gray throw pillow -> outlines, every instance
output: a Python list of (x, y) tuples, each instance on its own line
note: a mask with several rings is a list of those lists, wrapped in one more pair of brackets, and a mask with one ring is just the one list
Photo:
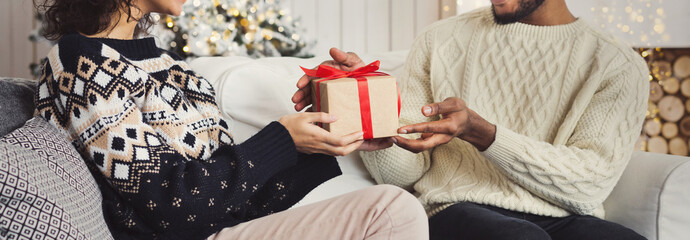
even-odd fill
[(25, 125), (0, 139), (0, 239), (113, 239), (104, 220), (102, 206), (102, 197), (97, 185), (86, 165), (76, 150), (57, 129), (41, 118), (37, 117), (27, 121)]
[(0, 78), (0, 136), (3, 136), (15, 129), (20, 127), (33, 116), (35, 107), (34, 102), (34, 95), (37, 82), (33, 80), (6, 78)]

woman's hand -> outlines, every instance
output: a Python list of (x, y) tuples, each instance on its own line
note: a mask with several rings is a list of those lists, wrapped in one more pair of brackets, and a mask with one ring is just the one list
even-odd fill
[[(336, 48), (330, 48), (330, 54), (333, 59), (322, 63), (322, 64), (346, 71), (352, 71), (365, 66), (365, 63), (354, 53), (350, 52), (346, 53)], [(311, 105), (311, 88), (310, 83), (314, 78), (304, 75), (298, 80), (297, 85), (298, 91), (293, 95), (292, 100), (295, 105), (295, 111), (301, 111), (308, 106)]]
[(449, 142), (455, 137), (462, 139), (472, 144), (481, 151), (485, 150), (494, 142), (496, 131), (496, 127), (484, 119), (475, 112), (468, 108), (463, 100), (459, 98), (449, 98), (441, 102), (427, 105), (422, 108), (422, 114), (428, 117), (437, 115), (441, 115), (441, 119), (436, 121), (421, 123), (401, 127), (398, 131), (403, 134), (414, 133), (422, 133), (421, 137), (417, 139), (408, 139), (397, 136), (395, 138), (396, 144), (403, 148), (415, 153), (421, 152)]
[(299, 152), (308, 154), (319, 153), (334, 156), (344, 156), (359, 148), (365, 141), (359, 140), (363, 135), (362, 131), (344, 136), (336, 136), (316, 125), (313, 123), (332, 123), (338, 120), (336, 118), (325, 113), (318, 113), (306, 112), (304, 113), (299, 113), (283, 116), (279, 121), (289, 132)]

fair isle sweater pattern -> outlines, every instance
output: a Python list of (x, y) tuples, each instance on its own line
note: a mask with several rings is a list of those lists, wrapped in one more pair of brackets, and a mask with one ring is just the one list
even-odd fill
[(226, 227), (289, 208), (320, 183), (340, 173), (333, 158), (321, 155), (306, 155), (297, 153), (289, 133), (282, 125), (274, 122), (242, 144), (235, 144), (215, 102), (215, 92), (209, 82), (195, 73), (177, 56), (155, 47), (154, 39), (122, 40), (89, 38), (76, 34), (64, 36), (48, 55), (36, 96), (37, 114), (43, 117), (65, 134), (99, 176), (104, 197), (104, 208), (111, 211), (109, 225), (115, 236), (178, 238), (202, 238)]

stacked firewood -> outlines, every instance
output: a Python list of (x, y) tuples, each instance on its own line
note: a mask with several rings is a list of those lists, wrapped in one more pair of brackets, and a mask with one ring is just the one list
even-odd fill
[(647, 116), (641, 135), (635, 147), (639, 150), (660, 153), (666, 153), (676, 155), (688, 156), (690, 147), (690, 49), (657, 49), (638, 49), (639, 53), (647, 60), (650, 71), (650, 92)]

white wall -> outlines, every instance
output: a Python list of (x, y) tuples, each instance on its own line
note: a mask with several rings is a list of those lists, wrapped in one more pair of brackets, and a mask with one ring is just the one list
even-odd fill
[[(382, 52), (409, 48), (415, 37), (424, 27), (440, 18), (440, 2), (453, 2), (453, 0), (281, 0), (286, 10), (294, 17), (301, 17), (301, 22), (308, 30), (307, 34), (319, 40), (313, 52), (320, 55), (327, 54), (329, 47), (338, 47), (345, 50), (363, 53), (372, 52)], [(32, 7), (32, 0), (0, 0), (0, 76), (6, 76), (30, 78), (29, 65), (34, 59), (44, 57), (50, 47), (39, 43), (35, 52), (32, 43), (28, 41), (28, 36), (33, 28)]]
[[(308, 34), (320, 40), (314, 50), (314, 54), (326, 54), (329, 47), (339, 47), (345, 50), (364, 53), (408, 49), (414, 38), (427, 25), (455, 11), (462, 12), (490, 4), (490, 0), (282, 0), (286, 10), (296, 17), (302, 17), (302, 23), (308, 30)], [(650, 33), (648, 37), (649, 44), (656, 47), (690, 47), (690, 0), (565, 0), (574, 14), (598, 26), (604, 23), (604, 28), (636, 46), (647, 46), (639, 42), (641, 32)], [(33, 46), (27, 39), (32, 27), (32, 0), (0, 0), (0, 76), (30, 77), (28, 67), (35, 57), (39, 58), (45, 55), (49, 47), (44, 45), (38, 45), (34, 55)], [(646, 20), (642, 23), (636, 23), (635, 19), (615, 18), (609, 23), (602, 11), (605, 6), (610, 11), (623, 12), (628, 5), (640, 10), (644, 10), (643, 16), (648, 19), (648, 8), (653, 15), (659, 7), (664, 9), (664, 33), (669, 34), (669, 40), (662, 42), (663, 34), (651, 35), (654, 30), (653, 20)], [(628, 24), (635, 33), (625, 33), (616, 26)], [(645, 7), (648, 2), (651, 7)]]
[(339, 47), (349, 51), (365, 53), (370, 52), (380, 52), (405, 49), (409, 48), (417, 34), (422, 31), (425, 26), (440, 19), (439, 0), (290, 0), (282, 0), (291, 15), (295, 17), (301, 17), (301, 22), (308, 30), (307, 34), (315, 37), (319, 40), (313, 52), (318, 55), (327, 54), (329, 47)]
[[(32, 12), (33, 4), (31, 0), (0, 0), (0, 76), (6, 77), (9, 76), (30, 78), (29, 64), (34, 60), (34, 46), (28, 39), (29, 35), (32, 30), (33, 18)], [(46, 52), (47, 46), (37, 46), (38, 50)]]

